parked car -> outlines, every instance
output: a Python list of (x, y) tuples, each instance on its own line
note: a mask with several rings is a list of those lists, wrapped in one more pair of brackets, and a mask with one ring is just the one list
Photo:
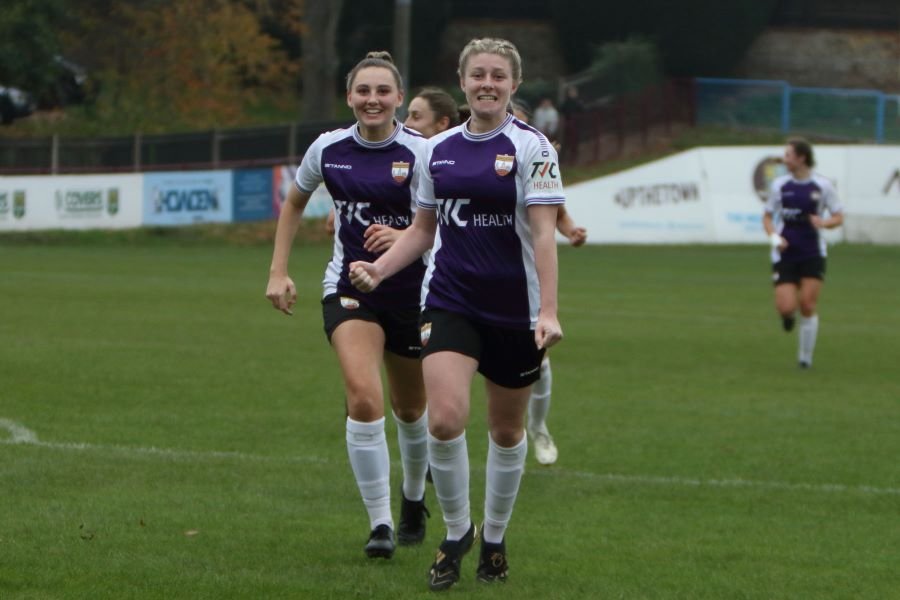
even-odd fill
[(0, 123), (5, 125), (10, 123), (15, 119), (31, 115), (35, 109), (35, 103), (31, 95), (17, 88), (0, 85)]

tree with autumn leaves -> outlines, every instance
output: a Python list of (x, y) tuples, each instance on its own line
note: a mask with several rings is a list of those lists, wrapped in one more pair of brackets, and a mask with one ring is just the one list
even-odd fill
[[(96, 0), (88, 3), (75, 0), (5, 0), (0, 21), (0, 84), (15, 85), (40, 96), (52, 91), (53, 78), (49, 76), (54, 56), (61, 55), (88, 68), (94, 87), (91, 101), (85, 108), (96, 134), (208, 129), (246, 124), (248, 109), (260, 105), (273, 106), (295, 118), (333, 118), (337, 60), (333, 58), (334, 37), (342, 0)], [(298, 57), (289, 55), (288, 47), (302, 47), (309, 57), (306, 68)], [(313, 90), (301, 108), (299, 89)]]
[[(116, 119), (116, 129), (147, 132), (206, 129), (238, 124), (248, 105), (261, 101), (266, 94), (277, 100), (290, 101), (296, 89), (299, 65), (290, 59), (276, 39), (262, 30), (259, 13), (246, 3), (232, 0), (147, 0), (127, 3), (111, 1), (78, 5), (74, 25), (63, 37), (64, 45), (77, 57), (83, 57), (98, 81), (98, 88), (93, 107), (94, 116), (102, 123), (104, 116)], [(286, 17), (300, 21), (300, 2), (295, 2), (295, 10), (286, 12)], [(109, 123), (97, 124), (108, 130)]]

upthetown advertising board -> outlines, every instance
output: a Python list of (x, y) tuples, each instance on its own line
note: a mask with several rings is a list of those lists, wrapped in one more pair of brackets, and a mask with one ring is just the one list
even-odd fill
[[(588, 243), (766, 243), (762, 225), (764, 205), (772, 180), (786, 171), (781, 161), (784, 146), (742, 147), (709, 147), (699, 148), (619, 173), (568, 187), (566, 191), (568, 209), (576, 223), (588, 228)], [(846, 218), (844, 227), (824, 231), (826, 241), (900, 243), (900, 148), (887, 146), (816, 145), (814, 149), (816, 164), (815, 171), (833, 181)]]
[(683, 153), (613, 175), (566, 187), (566, 206), (576, 223), (588, 228), (588, 243), (684, 243), (707, 242), (714, 240), (712, 213), (697, 151)]

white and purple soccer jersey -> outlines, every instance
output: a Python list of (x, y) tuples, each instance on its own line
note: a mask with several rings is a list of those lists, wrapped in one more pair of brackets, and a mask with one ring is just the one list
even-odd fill
[(473, 135), (464, 124), (428, 139), (427, 161), (422, 166), (418, 201), (420, 209), (437, 210), (438, 228), (422, 290), (422, 303), (425, 308), (439, 308), (465, 315), (477, 321), (513, 329), (534, 329), (540, 307), (540, 293), (527, 207), (533, 204), (563, 204), (564, 197), (556, 152), (544, 136), (535, 129), (509, 115), (500, 127), (489, 133)]
[(773, 263), (783, 260), (787, 262), (795, 262), (813, 258), (826, 256), (826, 244), (818, 229), (810, 223), (810, 215), (824, 216), (825, 211), (831, 214), (842, 212), (842, 207), (838, 200), (833, 184), (827, 179), (813, 172), (808, 180), (797, 180), (789, 174), (777, 178), (772, 182), (768, 199), (764, 211), (773, 216), (780, 235), (787, 240), (788, 246), (782, 254), (776, 249), (771, 250)]
[(323, 283), (325, 296), (335, 293), (351, 295), (378, 309), (405, 308), (419, 305), (422, 279), (425, 271), (425, 260), (417, 260), (384, 282), (372, 293), (361, 295), (348, 280), (348, 265), (354, 261), (374, 262), (378, 256), (364, 249), (364, 233), (371, 224), (381, 224), (397, 229), (404, 229), (410, 225), (416, 206), (415, 201), (419, 178), (417, 168), (424, 157), (426, 141), (421, 135), (399, 124), (386, 140), (375, 143), (363, 140), (356, 126), (324, 133), (309, 147), (296, 174), (295, 184), (302, 192), (311, 193), (323, 181), (335, 204), (335, 231), (333, 256), (327, 266)]

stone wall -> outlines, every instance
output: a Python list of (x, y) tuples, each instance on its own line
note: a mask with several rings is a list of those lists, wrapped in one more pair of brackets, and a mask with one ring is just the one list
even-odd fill
[(507, 39), (516, 45), (522, 58), (525, 81), (544, 80), (555, 81), (567, 72), (559, 45), (557, 31), (551, 25), (528, 19), (517, 20), (466, 19), (452, 21), (444, 31), (440, 44), (440, 50), (437, 68), (438, 79), (444, 83), (458, 82), (455, 75), (458, 65), (459, 54), (465, 45), (473, 38), (492, 37)]
[(818, 87), (831, 87), (875, 89), (890, 93), (900, 93), (900, 31), (838, 29), (769, 28), (754, 41), (737, 68), (736, 76), (742, 78), (787, 80), (792, 85)]

